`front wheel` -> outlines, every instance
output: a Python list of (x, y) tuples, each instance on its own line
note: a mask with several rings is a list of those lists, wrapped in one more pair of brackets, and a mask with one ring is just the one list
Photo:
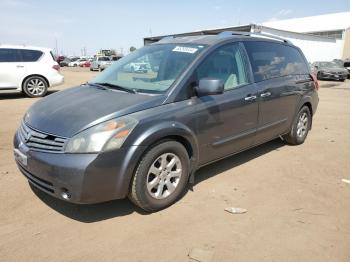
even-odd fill
[(303, 106), (298, 113), (293, 123), (293, 125), (291, 130), (289, 134), (288, 134), (284, 137), (287, 142), (288, 143), (292, 145), (298, 145), (304, 143), (305, 140), (311, 127), (312, 119), (312, 117), (309, 109), (307, 106)]
[(139, 163), (132, 180), (129, 195), (129, 199), (138, 206), (148, 212), (152, 212), (160, 210), (169, 206), (178, 200), (184, 192), (188, 181), (189, 173), (189, 156), (184, 146), (176, 141), (166, 141), (155, 146), (147, 152)]
[(43, 78), (39, 76), (32, 76), (25, 80), (25, 81), (23, 84), (23, 90), (26, 95), (33, 98), (36, 97), (41, 97), (46, 95), (48, 87), (48, 85), (44, 78)]

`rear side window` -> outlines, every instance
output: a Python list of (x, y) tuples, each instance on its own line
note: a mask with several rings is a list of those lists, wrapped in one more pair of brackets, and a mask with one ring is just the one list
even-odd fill
[(264, 41), (248, 41), (243, 44), (245, 44), (252, 67), (254, 75), (255, 80), (257, 82), (273, 78), (285, 76), (289, 75), (306, 74), (308, 73), (308, 68), (303, 58), (298, 49), (288, 46), (277, 43), (272, 43)]
[(0, 48), (0, 62), (18, 62), (20, 61), (18, 53), (18, 50), (16, 49)]
[(43, 53), (41, 51), (35, 50), (19, 50), (20, 53), (22, 58), (22, 62), (33, 62), (38, 61), (40, 57), (41, 57)]

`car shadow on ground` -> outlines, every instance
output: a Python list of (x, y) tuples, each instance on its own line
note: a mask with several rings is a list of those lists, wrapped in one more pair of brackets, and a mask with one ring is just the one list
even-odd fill
[[(0, 100), (18, 99), (30, 98), (21, 92), (6, 92), (1, 91), (0, 94)], [(49, 90), (46, 95), (46, 96), (54, 93), (60, 91), (58, 90)]]
[[(63, 215), (72, 219), (85, 223), (91, 223), (127, 215), (136, 212), (142, 215), (146, 215), (150, 214), (132, 204), (128, 199), (117, 200), (96, 204), (80, 205), (69, 203), (51, 196), (31, 186), (32, 190), (38, 197), (42, 201), (51, 208)], [(206, 166), (197, 171), (195, 177), (195, 185), (190, 189), (192, 190), (198, 184), (225, 171), (246, 163), (260, 156), (268, 153), (285, 145), (285, 143), (279, 139), (277, 139), (227, 158)]]
[(285, 146), (287, 144), (279, 138), (269, 142), (234, 155), (208, 165), (201, 168), (195, 173), (195, 177), (194, 192), (195, 190), (195, 185), (196, 185), (212, 177), (222, 173), (230, 169), (234, 168), (257, 158), (272, 151), (277, 150), (281, 147)]

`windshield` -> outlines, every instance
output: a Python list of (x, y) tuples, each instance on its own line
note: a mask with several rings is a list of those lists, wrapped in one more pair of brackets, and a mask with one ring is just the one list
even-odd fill
[(320, 62), (319, 65), (320, 68), (335, 68), (339, 67), (336, 63), (332, 62)]
[(181, 44), (160, 44), (143, 47), (137, 50), (113, 63), (110, 67), (101, 73), (89, 83), (105, 83), (118, 86), (139, 92), (154, 93), (162, 93), (167, 91), (173, 83), (195, 58), (204, 49), (205, 45)]

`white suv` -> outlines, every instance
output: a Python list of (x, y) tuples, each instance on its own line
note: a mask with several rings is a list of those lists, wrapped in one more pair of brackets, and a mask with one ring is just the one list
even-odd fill
[(44, 96), (47, 92), (47, 88), (64, 83), (64, 77), (59, 72), (60, 68), (53, 55), (50, 49), (37, 47), (0, 45), (0, 90), (16, 90), (21, 91), (30, 97), (39, 97)]

